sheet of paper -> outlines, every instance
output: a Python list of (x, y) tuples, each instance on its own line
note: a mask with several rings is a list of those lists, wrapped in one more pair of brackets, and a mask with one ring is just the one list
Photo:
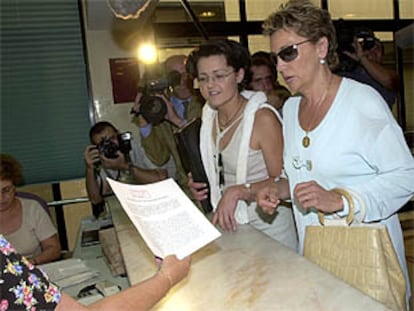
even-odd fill
[(172, 178), (160, 182), (144, 185), (133, 185), (121, 183), (108, 178), (107, 179), (109, 183), (120, 203), (148, 246), (155, 255), (163, 258), (171, 254), (175, 254), (177, 258), (181, 259), (191, 254), (217, 238), (221, 235), (220, 233), (185, 194)]

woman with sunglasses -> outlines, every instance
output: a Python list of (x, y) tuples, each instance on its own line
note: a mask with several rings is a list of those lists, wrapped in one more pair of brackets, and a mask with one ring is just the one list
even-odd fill
[[(297, 241), (291, 208), (282, 207), (275, 216), (269, 217), (256, 208), (256, 202), (251, 202), (258, 188), (269, 180), (279, 176), (282, 169), (282, 153), (283, 145), (281, 121), (275, 108), (269, 104), (263, 92), (242, 91), (248, 79), (250, 61), (250, 53), (240, 44), (232, 40), (207, 41), (194, 50), (189, 58), (188, 68), (192, 75), (197, 77), (201, 93), (206, 100), (203, 110), (200, 134), (200, 147), (203, 164), (209, 181), (211, 202), (214, 210), (213, 223), (219, 225), (224, 231), (236, 231), (238, 224), (248, 223), (296, 251)], [(195, 197), (200, 201), (207, 198), (207, 184), (192, 181), (191, 175), (189, 185)]]
[(1, 188), (0, 205), (0, 234), (4, 235), (11, 243), (13, 243), (18, 251), (25, 256), (34, 264), (42, 264), (50, 262), (60, 258), (60, 252), (61, 248), (56, 229), (51, 221), (50, 217), (40, 203), (36, 200), (17, 195), (16, 191), (16, 187), (22, 180), (22, 175), (20, 163), (16, 159), (9, 155), (1, 154), (0, 159), (0, 184)]
[[(336, 63), (336, 43), (335, 30), (328, 12), (315, 6), (309, 1), (290, 0), (264, 22), (264, 32), (269, 36), (274, 61), (278, 71), (283, 77), (291, 90), (296, 95), (288, 99), (283, 108), (284, 168), (288, 179), (282, 179), (268, 186), (260, 191), (257, 198), (262, 209), (270, 214), (278, 210), (279, 200), (292, 199), (299, 241), (299, 250), (302, 254), (306, 226), (319, 224), (317, 211), (329, 214), (348, 215), (348, 203), (334, 188), (342, 188), (353, 194), (357, 212), (362, 221), (367, 223), (378, 222), (386, 225), (407, 281), (407, 299), (410, 292), (402, 232), (397, 212), (414, 195), (414, 161), (401, 130), (381, 95), (368, 85), (334, 75), (331, 70)], [(361, 197), (361, 205), (357, 197)]]

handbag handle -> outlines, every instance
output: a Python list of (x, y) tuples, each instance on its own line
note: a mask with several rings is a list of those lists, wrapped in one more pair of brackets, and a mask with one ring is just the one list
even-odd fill
[[(349, 206), (349, 212), (346, 218), (346, 222), (349, 226), (352, 221), (353, 221), (354, 217), (354, 202), (352, 197), (349, 193), (349, 192), (343, 189), (339, 188), (335, 188), (331, 190), (339, 194), (344, 197), (347, 201)], [(318, 216), (319, 222), (323, 225), (324, 225), (325, 217), (324, 219), (325, 214), (319, 211), (318, 212)]]

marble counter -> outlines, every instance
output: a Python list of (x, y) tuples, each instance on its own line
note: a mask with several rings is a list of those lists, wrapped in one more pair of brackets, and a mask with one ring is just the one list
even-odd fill
[[(160, 302), (155, 306), (154, 310), (176, 310), (185, 311), (212, 310), (216, 311), (225, 310), (289, 310), (354, 310), (387, 310), (387, 308), (323, 270), (306, 259), (248, 225), (243, 225), (234, 233), (224, 233), (220, 238), (193, 254), (191, 271), (186, 280), (179, 284)], [(120, 206), (116, 198), (110, 197), (108, 201), (124, 258), (130, 283), (135, 284), (154, 274), (157, 268), (153, 256)]]

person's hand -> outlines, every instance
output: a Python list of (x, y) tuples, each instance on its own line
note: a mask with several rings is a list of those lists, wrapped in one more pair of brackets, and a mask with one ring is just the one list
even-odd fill
[(353, 53), (349, 51), (344, 51), (343, 53), (352, 59), (357, 62), (361, 62), (361, 60), (369, 55), (370, 51), (365, 51), (363, 48), (363, 41), (359, 41), (359, 39), (355, 37), (352, 45), (354, 48), (355, 52)]
[(160, 267), (159, 273), (163, 274), (169, 280), (171, 288), (187, 276), (189, 272), (191, 264), (191, 257), (189, 256), (181, 260), (177, 259), (176, 255), (170, 255), (165, 257), (161, 264), (161, 269)]
[(341, 195), (333, 191), (328, 191), (321, 187), (317, 182), (313, 181), (309, 181), (307, 182), (303, 182), (296, 185), (293, 193), (296, 203), (300, 205), (303, 209), (307, 210), (313, 208), (325, 213), (333, 213), (342, 209), (343, 209), (343, 204)]
[(225, 231), (237, 231), (237, 222), (235, 216), (235, 212), (237, 205), (238, 201), (240, 198), (239, 188), (244, 186), (236, 185), (237, 186), (232, 186), (226, 189), (223, 194), (214, 213), (212, 221), (213, 225), (219, 224), (221, 228)]
[(278, 206), (281, 201), (278, 187), (276, 183), (272, 182), (267, 185), (258, 191), (257, 196), (256, 194), (256, 199), (259, 206), (264, 212), (270, 215), (274, 214)]
[(131, 112), (136, 113), (134, 114), (139, 116), (137, 116), (138, 122), (138, 126), (140, 127), (144, 127), (148, 125), (148, 123), (139, 112), (140, 112), (141, 105), (140, 101), (143, 95), (143, 93), (142, 92), (138, 92), (135, 98), (134, 103), (132, 107)]
[(178, 127), (182, 127), (184, 124), (185, 120), (182, 119), (177, 113), (172, 102), (163, 94), (159, 95), (156, 95), (162, 98), (166, 104), (167, 108), (167, 112), (165, 116), (166, 121), (167, 120)]
[(95, 163), (98, 163), (100, 160), (99, 151), (95, 145), (89, 145), (85, 148), (84, 153), (84, 158), (86, 167), (90, 169), (94, 168)]
[(199, 182), (195, 182), (193, 179), (191, 172), (189, 173), (188, 174), (188, 186), (195, 199), (199, 201), (203, 201), (203, 200), (208, 198), (208, 188), (206, 183)]
[(102, 165), (104, 167), (108, 169), (120, 170), (124, 170), (128, 169), (128, 164), (129, 164), (126, 160), (125, 155), (119, 150), (116, 152), (117, 158), (109, 158), (105, 157), (105, 155), (101, 153), (99, 154)]

